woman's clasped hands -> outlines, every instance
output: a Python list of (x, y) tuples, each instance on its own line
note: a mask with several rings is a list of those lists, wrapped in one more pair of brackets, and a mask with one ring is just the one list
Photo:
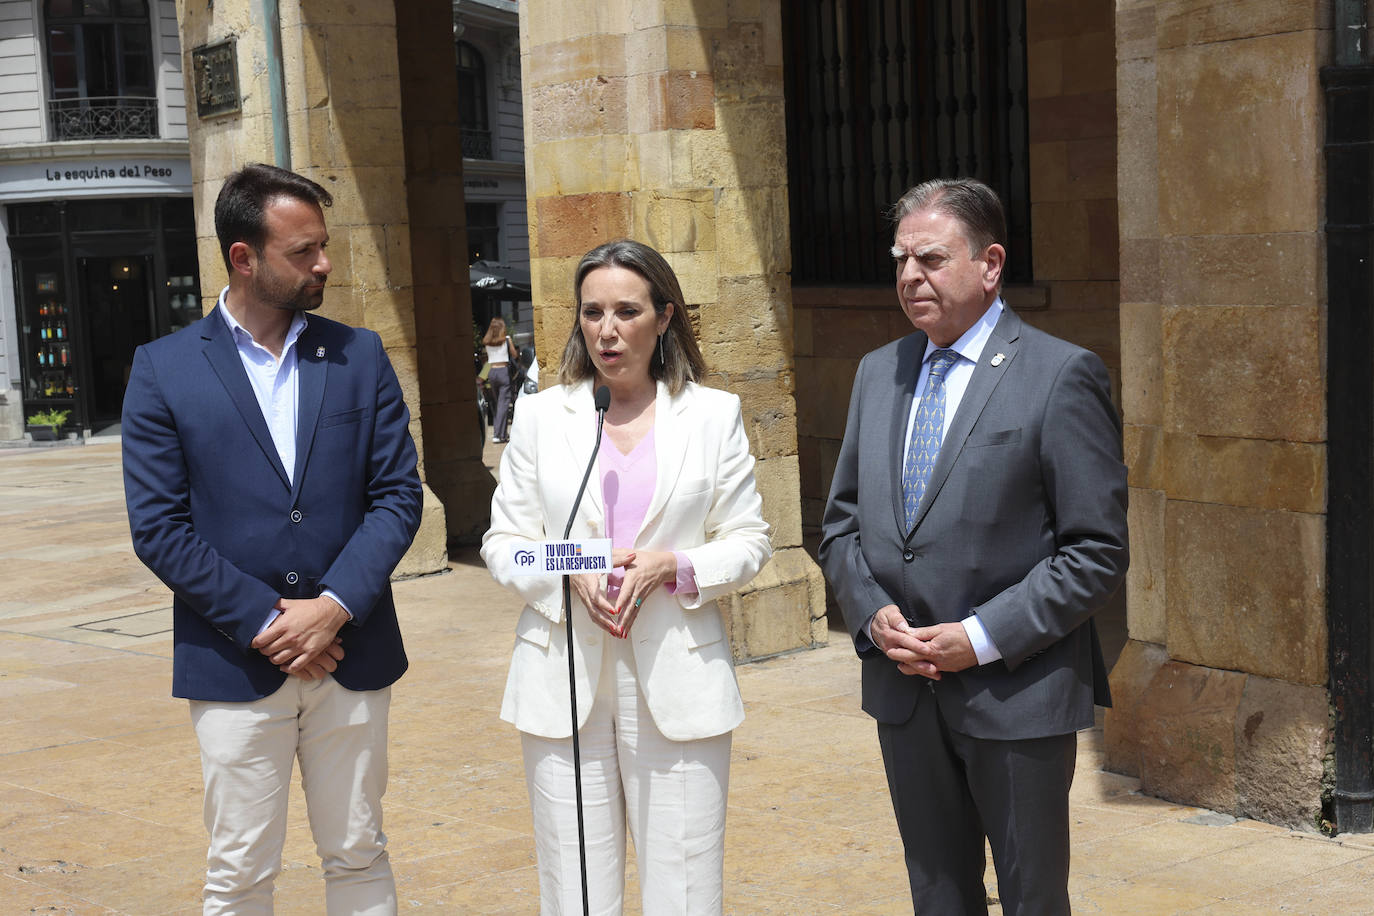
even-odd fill
[(675, 583), (678, 572), (676, 555), (671, 551), (639, 551), (617, 548), (612, 551), (612, 567), (625, 570), (617, 593), (613, 598), (607, 588), (607, 577), (595, 574), (579, 574), (571, 577), (571, 584), (596, 624), (617, 638), (626, 638), (646, 599), (654, 590), (667, 583)]

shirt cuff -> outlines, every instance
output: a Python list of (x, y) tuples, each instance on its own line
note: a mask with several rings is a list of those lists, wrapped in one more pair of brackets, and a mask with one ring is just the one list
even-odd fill
[(347, 616), (350, 623), (354, 620), (354, 615), (339, 595), (331, 589), (325, 588), (321, 591), (321, 596), (328, 597), (335, 601), (343, 610)]
[(875, 611), (867, 620), (864, 624), (860, 635), (869, 642), (867, 646), (856, 640), (856, 651), (863, 652), (871, 648), (876, 649), (876, 644), (873, 640), (871, 630), (873, 622), (876, 617)]
[(677, 564), (677, 576), (675, 582), (666, 585), (666, 589), (670, 594), (679, 595), (697, 594), (699, 590), (696, 584), (693, 564), (686, 554), (681, 551), (673, 551)]
[(1002, 658), (1000, 651), (991, 639), (977, 615), (974, 614), (960, 621), (971, 643), (979, 665), (984, 665)]
[(264, 631), (283, 613), (278, 609), (274, 607), (271, 611), (258, 631), (255, 635), (259, 635)]

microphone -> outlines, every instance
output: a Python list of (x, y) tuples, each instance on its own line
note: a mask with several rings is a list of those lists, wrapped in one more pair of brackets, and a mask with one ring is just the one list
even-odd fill
[[(587, 871), (583, 797), (581, 771), (575, 672), (573, 645), (574, 639), (570, 600), (570, 576), (564, 573), (562, 586), (563, 608), (565, 621), (569, 683), (570, 715), (572, 734), (575, 792), (581, 874), (581, 890), (584, 916), (589, 913), (589, 897)], [(569, 538), (574, 521), (599, 451), (606, 413), (610, 407), (611, 395), (608, 386), (602, 385), (594, 391), (594, 403), (597, 416), (597, 433), (594, 447), (570, 513), (563, 537), (566, 542)]]
[(571, 529), (597, 456), (602, 437), (605, 415), (610, 406), (611, 394), (608, 386), (602, 385), (595, 390), (594, 397), (594, 403), (597, 414), (597, 431), (595, 445), (568, 518), (563, 537), (565, 541), (570, 537)]

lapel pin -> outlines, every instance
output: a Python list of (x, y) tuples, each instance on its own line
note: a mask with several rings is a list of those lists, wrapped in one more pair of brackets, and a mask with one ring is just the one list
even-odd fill
[(1005, 354), (998, 352), (1000, 353), (995, 354), (990, 361), (990, 365), (993, 367), (998, 367), (1005, 360)]
[[(315, 354), (316, 358), (323, 358), (326, 353), (325, 347), (321, 346), (316, 348)], [(1000, 360), (1000, 353), (999, 358)]]

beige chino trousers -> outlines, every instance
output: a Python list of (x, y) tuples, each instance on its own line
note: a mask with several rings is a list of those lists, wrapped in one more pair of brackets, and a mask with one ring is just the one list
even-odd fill
[(205, 789), (204, 818), (210, 837), (203, 909), (205, 916), (265, 916), (272, 913), (274, 881), (280, 871), (287, 824), (287, 801), (294, 760), (299, 759), (309, 822), (324, 873), (328, 916), (393, 916), (397, 913), (395, 886), (382, 829), (381, 799), (387, 784), (387, 732), (390, 690), (350, 691), (327, 676), (315, 682), (290, 677), (278, 691), (264, 699), (241, 703), (190, 701), (191, 718), (200, 746)]

